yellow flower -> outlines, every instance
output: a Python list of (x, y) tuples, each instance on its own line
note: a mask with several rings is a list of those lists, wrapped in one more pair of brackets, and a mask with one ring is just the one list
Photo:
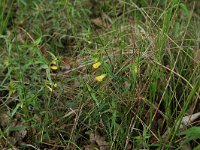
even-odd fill
[(133, 63), (131, 66), (131, 70), (132, 74), (137, 74), (139, 71), (138, 64), (137, 63)]
[(105, 78), (107, 74), (102, 74), (102, 75), (95, 77), (95, 80), (100, 82)]
[(138, 73), (138, 69), (136, 65), (134, 65), (133, 68), (132, 68), (134, 73)]
[(55, 61), (54, 59), (51, 63), (52, 65), (56, 65), (57, 63), (56, 59)]
[(95, 69), (99, 68), (99, 67), (101, 64), (101, 62), (97, 62), (93, 64), (93, 68)]
[(22, 101), (20, 103), (20, 107), (23, 108), (23, 104), (24, 105)]
[(53, 86), (55, 88), (58, 86), (56, 82)]
[(57, 70), (59, 68), (55, 65), (52, 65), (50, 68), (53, 70)]
[(51, 93), (52, 91), (53, 93), (53, 89), (51, 87), (47, 86), (47, 87)]

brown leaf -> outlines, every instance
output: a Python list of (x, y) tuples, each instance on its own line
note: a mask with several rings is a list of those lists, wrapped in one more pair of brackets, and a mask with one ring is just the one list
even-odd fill
[(0, 125), (3, 127), (5, 127), (9, 125), (10, 124), (10, 120), (11, 118), (7, 113), (4, 113), (0, 114)]
[(106, 23), (99, 17), (98, 18), (92, 19), (91, 20), (92, 23), (97, 26), (101, 28), (104, 27), (106, 27)]
[[(179, 122), (177, 122), (176, 127), (180, 124), (178, 123), (182, 123), (180, 125), (180, 129), (182, 129), (183, 130), (185, 126), (187, 126), (191, 124), (193, 122), (198, 118), (200, 117), (200, 112), (197, 113), (183, 117), (181, 121)], [(166, 132), (164, 133), (162, 137), (165, 138), (170, 132), (171, 128), (168, 128)]]
[(180, 128), (183, 128), (183, 126), (187, 126), (191, 124), (193, 122), (198, 118), (200, 117), (200, 112), (197, 113), (183, 117), (182, 119)]
[(24, 122), (20, 121), (16, 122), (16, 123), (14, 127), (17, 128), (21, 128), (21, 130), (17, 131), (14, 132), (12, 137), (13, 139), (13, 141), (21, 143), (27, 134), (28, 133), (26, 129), (25, 130)]
[(89, 131), (88, 133), (90, 138), (90, 141), (92, 145), (97, 144), (100, 150), (105, 150), (109, 149), (109, 143), (107, 142), (106, 141), (105, 137), (101, 136), (96, 132), (94, 133)]
[(73, 58), (69, 57), (64, 57), (63, 59), (62, 57), (62, 62), (61, 66), (60, 66), (62, 71), (66, 71), (70, 70), (72, 66), (75, 62), (75, 60)]
[(93, 144), (88, 145), (84, 146), (84, 150), (93, 150), (98, 149), (97, 145)]

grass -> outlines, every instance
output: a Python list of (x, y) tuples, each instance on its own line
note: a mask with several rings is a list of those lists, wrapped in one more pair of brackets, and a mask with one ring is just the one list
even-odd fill
[[(198, 149), (200, 143), (198, 134), (199, 130), (199, 122), (198, 118), (183, 128), (181, 122), (184, 116), (192, 115), (199, 112), (200, 89), (199, 42), (200, 35), (198, 29), (200, 22), (199, 1), (190, 2), (178, 0), (153, 2), (124, 0), (120, 1), (115, 0), (101, 1), (79, 0), (42, 1), (36, 0), (28, 2), (22, 0), (14, 1), (7, 1), (3, 0), (0, 4), (0, 41), (1, 45), (0, 74), (0, 148), (25, 149), (110, 149), (181, 149), (185, 146)], [(95, 81), (95, 77), (103, 75), (102, 81)], [(91, 66), (98, 62), (96, 69)]]

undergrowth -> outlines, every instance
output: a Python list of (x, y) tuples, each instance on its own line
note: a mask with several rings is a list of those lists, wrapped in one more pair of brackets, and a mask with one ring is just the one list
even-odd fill
[(187, 124), (183, 124), (183, 117), (199, 113), (200, 103), (200, 60), (200, 36), (199, 27), (200, 23), (199, 14), (199, 2), (177, 0), (163, 1), (102, 0), (74, 0), (47, 1), (1, 0), (0, 5), (0, 53), (0, 134), (0, 148), (25, 149), (111, 149), (115, 150), (122, 149), (181, 149), (186, 146), (199, 149), (199, 122), (198, 118)]

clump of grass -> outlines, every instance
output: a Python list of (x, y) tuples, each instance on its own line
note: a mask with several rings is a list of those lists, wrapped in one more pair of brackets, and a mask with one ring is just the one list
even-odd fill
[[(133, 2), (129, 1), (104, 1), (100, 2), (82, 1), (63, 1), (56, 2), (34, 1), (30, 2), (20, 1), (13, 3), (18, 6), (17, 16), (13, 21), (13, 26), (7, 27), (7, 20), (0, 24), (4, 30), (8, 31), (3, 40), (4, 44), (1, 48), (3, 52), (0, 68), (0, 74), (2, 81), (0, 85), (1, 106), (0, 117), (7, 116), (10, 123), (1, 124), (0, 141), (4, 147), (35, 148), (49, 148), (78, 149), (90, 147), (94, 148), (123, 149), (175, 149), (183, 145), (181, 136), (186, 135), (192, 137), (189, 141), (192, 147), (196, 147), (199, 139), (188, 134), (193, 128), (180, 135), (180, 122), (185, 115), (194, 113), (199, 111), (199, 87), (200, 81), (199, 77), (200, 67), (195, 55), (197, 54), (199, 35), (194, 36), (195, 26), (191, 23), (200, 21), (198, 19), (194, 20), (195, 5), (189, 9), (187, 4), (176, 0), (169, 2), (162, 1), (150, 3), (150, 7), (146, 1)], [(6, 6), (3, 2), (0, 8), (5, 11)], [(4, 11), (2, 11), (2, 20), (6, 20)], [(16, 138), (19, 133), (25, 135)], [(96, 18), (99, 22), (90, 21)]]
[(11, 14), (12, 12), (13, 0), (10, 1), (2, 0), (0, 4), (0, 12), (1, 10), (0, 18), (0, 22), (1, 22), (0, 26), (1, 30), (0, 28), (0, 34), (4, 34), (5, 31), (9, 23), (9, 19), (11, 19), (12, 14)]

